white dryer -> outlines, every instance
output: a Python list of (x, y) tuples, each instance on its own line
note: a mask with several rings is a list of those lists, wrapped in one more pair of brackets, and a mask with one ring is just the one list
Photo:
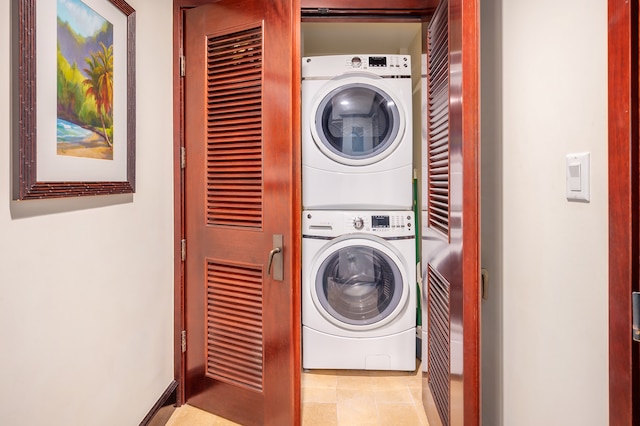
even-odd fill
[(302, 58), (302, 196), (304, 209), (320, 209), (347, 210), (351, 209), (408, 210), (412, 208), (413, 145), (412, 136), (412, 91), (410, 55), (334, 55)]
[(414, 371), (416, 366), (416, 309), (415, 236), (413, 211), (326, 211), (303, 211), (302, 268), (302, 335), (303, 369), (353, 369)]

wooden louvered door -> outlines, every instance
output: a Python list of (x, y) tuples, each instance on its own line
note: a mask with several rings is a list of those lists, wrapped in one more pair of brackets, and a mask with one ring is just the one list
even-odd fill
[(423, 143), (424, 180), (423, 189), (423, 220), (422, 251), (424, 302), (423, 328), (428, 330), (422, 351), (426, 370), (423, 375), (423, 403), (431, 426), (448, 425), (480, 425), (480, 377), (479, 210), (479, 104), (478, 75), (479, 56), (478, 17), (479, 5), (477, 0), (441, 0), (427, 27), (424, 43), (427, 55), (426, 125), (428, 137)]
[[(297, 182), (299, 81), (296, 40), (299, 18), (298, 8), (290, 0), (223, 0), (189, 10), (185, 13), (184, 54), (186, 58), (185, 93), (185, 227), (186, 251), (185, 274), (186, 373), (185, 402), (245, 425), (277, 424), (284, 425), (298, 424), (300, 419), (299, 396), (300, 367), (299, 330), (299, 280), (295, 265), (299, 246), (299, 199)], [(275, 271), (268, 271), (268, 260), (277, 234), (284, 236), (281, 251), (274, 253), (274, 268), (283, 261), (283, 279), (276, 279)]]

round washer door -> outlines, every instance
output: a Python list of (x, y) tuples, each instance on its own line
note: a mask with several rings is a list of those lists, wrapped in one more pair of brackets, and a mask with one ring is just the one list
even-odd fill
[(409, 292), (403, 265), (398, 256), (384, 240), (375, 237), (353, 236), (346, 236), (337, 239), (321, 250), (313, 265), (311, 292), (316, 308), (331, 322), (346, 329), (359, 330), (370, 330), (381, 326), (394, 319), (406, 304)]
[(335, 79), (325, 85), (311, 108), (310, 126), (315, 143), (326, 156), (339, 163), (349, 165), (368, 165), (381, 161), (394, 151), (404, 135), (406, 118), (402, 105), (391, 92), (382, 78), (358, 75), (351, 75)]

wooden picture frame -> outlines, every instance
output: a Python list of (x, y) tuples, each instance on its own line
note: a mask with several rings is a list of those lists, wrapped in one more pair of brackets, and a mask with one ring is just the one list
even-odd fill
[[(13, 114), (13, 200), (20, 200), (133, 193), (135, 188), (135, 10), (123, 0), (12, 0), (13, 21), (17, 28), (13, 28)], [(60, 98), (61, 75), (60, 44), (56, 32), (60, 33), (60, 11), (57, 7), (58, 1), (62, 4), (68, 1), (80, 3), (101, 18), (110, 31), (112, 43), (107, 50), (105, 43), (99, 44), (102, 48), (111, 52), (110, 105), (105, 108), (106, 101), (99, 102), (89, 78), (78, 73), (95, 67), (89, 62), (97, 60), (92, 53), (83, 63), (73, 62), (77, 87), (86, 86), (92, 87), (92, 93), (85, 87), (82, 100), (94, 98), (93, 118), (100, 116), (103, 126), (80, 125), (79, 130), (91, 129), (95, 131), (94, 138), (99, 138), (111, 148), (111, 157), (92, 158), (88, 150), (72, 151), (76, 154), (59, 154), (70, 150), (61, 149), (60, 130), (61, 103)], [(110, 127), (105, 126), (105, 117), (110, 120)], [(68, 102), (75, 108), (76, 102)]]

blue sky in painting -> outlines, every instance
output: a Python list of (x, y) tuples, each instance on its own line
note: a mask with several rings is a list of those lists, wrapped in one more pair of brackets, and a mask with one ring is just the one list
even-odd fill
[(63, 21), (68, 22), (71, 27), (81, 36), (88, 37), (93, 35), (97, 32), (106, 20), (80, 0), (57, 0), (57, 16)]

